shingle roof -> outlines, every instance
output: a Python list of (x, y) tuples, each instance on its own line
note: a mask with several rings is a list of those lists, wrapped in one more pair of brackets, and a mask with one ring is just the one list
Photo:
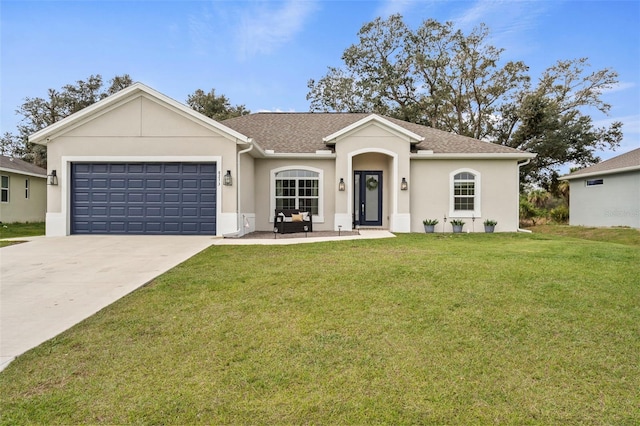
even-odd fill
[(640, 148), (638, 148), (604, 161), (589, 167), (579, 170), (568, 175), (565, 177), (568, 179), (585, 175), (590, 175), (598, 173), (607, 174), (616, 172), (622, 169), (636, 168), (640, 168)]
[[(322, 139), (336, 132), (369, 116), (369, 113), (256, 113), (226, 120), (221, 123), (251, 138), (261, 147), (266, 150), (273, 150), (278, 153), (313, 153), (317, 150), (324, 150), (329, 149)], [(514, 154), (523, 152), (512, 148), (446, 132), (428, 127), (388, 117), (383, 117), (391, 122), (423, 137), (423, 141), (415, 145), (416, 150), (431, 150), (437, 154), (450, 154), (461, 153), (466, 154), (485, 153), (489, 154), (502, 153)]]
[(22, 173), (32, 175), (37, 175), (46, 178), (47, 173), (45, 169), (34, 165), (23, 160), (6, 156), (0, 156), (0, 169), (14, 171), (18, 173)]

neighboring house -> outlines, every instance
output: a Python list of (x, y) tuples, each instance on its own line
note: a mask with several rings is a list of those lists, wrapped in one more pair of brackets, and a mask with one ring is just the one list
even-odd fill
[(314, 231), (348, 229), (356, 226), (388, 229), (393, 232), (422, 232), (424, 218), (439, 218), (438, 231), (451, 232), (450, 218), (461, 218), (467, 222), (464, 230), (481, 231), (484, 218), (498, 220), (497, 232), (518, 230), (519, 166), (535, 155), (375, 114), (307, 113), (257, 113), (220, 122), (214, 121), (144, 85), (137, 83), (30, 136), (30, 141), (48, 146), (48, 171), (56, 171), (60, 185), (50, 185), (47, 218), (47, 235), (66, 235), (80, 233), (123, 233), (239, 235), (253, 231), (273, 231), (274, 210), (278, 207), (312, 209)]
[(599, 226), (628, 226), (640, 229), (640, 148), (626, 153), (567, 175), (561, 178), (570, 182), (570, 225)]
[(23, 222), (43, 222), (45, 218), (47, 193), (46, 186), (47, 179), (46, 170), (19, 159), (0, 155), (0, 222), (4, 223)]

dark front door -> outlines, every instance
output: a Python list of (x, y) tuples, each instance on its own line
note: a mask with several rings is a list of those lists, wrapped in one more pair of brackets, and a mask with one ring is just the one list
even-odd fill
[(364, 226), (382, 226), (382, 171), (356, 171), (354, 175), (354, 213), (355, 225)]

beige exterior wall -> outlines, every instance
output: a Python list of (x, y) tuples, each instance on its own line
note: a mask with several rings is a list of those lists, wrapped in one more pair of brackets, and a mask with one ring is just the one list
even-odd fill
[[(47, 191), (46, 178), (31, 176), (5, 171), (0, 171), (0, 175), (9, 177), (9, 198), (8, 202), (0, 202), (0, 222), (5, 223), (11, 223), (18, 222), (22, 223), (31, 222), (43, 222), (45, 218)], [(27, 179), (29, 186), (28, 196), (27, 198), (26, 183)]]
[[(230, 170), (237, 183), (236, 153), (238, 148), (236, 143), (218, 132), (204, 126), (183, 112), (170, 109), (144, 96), (140, 96), (112, 108), (108, 111), (82, 123), (48, 142), (48, 171), (57, 170), (59, 178), (59, 186), (48, 186), (47, 223), (58, 223), (56, 232), (47, 230), (48, 235), (58, 235), (62, 233), (60, 227), (65, 227), (68, 234), (69, 211), (70, 167), (73, 161), (191, 161), (196, 162), (217, 161), (219, 172)], [(218, 185), (220, 200), (218, 224), (227, 229), (236, 228), (236, 184), (230, 186)]]
[[(516, 232), (519, 224), (519, 182), (517, 161), (513, 160), (457, 160), (415, 159), (411, 161), (412, 168), (410, 189), (412, 209), (411, 232), (424, 232), (422, 221), (426, 219), (437, 219), (441, 222), (436, 227), (436, 232), (451, 232), (452, 228), (449, 222), (451, 218), (461, 218), (466, 222), (463, 231), (484, 232), (483, 222), (487, 219), (497, 220), (496, 232)], [(476, 207), (480, 213), (474, 223), (469, 215), (458, 215), (451, 211), (451, 173), (460, 169), (471, 169), (480, 174), (480, 205)], [(443, 219), (446, 214), (447, 224)]]
[(321, 172), (320, 186), (321, 208), (321, 217), (314, 217), (313, 230), (334, 230), (335, 195), (337, 188), (337, 181), (335, 177), (335, 159), (308, 160), (299, 159), (255, 159), (254, 189), (255, 195), (255, 215), (256, 231), (273, 231), (274, 200), (273, 185), (273, 172), (282, 168), (292, 169), (309, 168)]
[[(570, 224), (588, 226), (628, 226), (640, 229), (640, 170), (623, 173), (584, 177), (570, 180)], [(602, 185), (586, 186), (586, 180), (603, 179)]]
[(382, 227), (398, 232), (407, 232), (410, 221), (410, 196), (409, 191), (400, 191), (400, 183), (403, 176), (409, 180), (410, 174), (410, 142), (407, 137), (377, 123), (373, 122), (344, 136), (337, 141), (335, 146), (336, 156), (336, 183), (341, 177), (345, 180), (347, 191), (336, 193), (336, 217), (344, 229), (351, 224), (353, 215), (353, 196), (356, 189), (353, 185), (353, 175), (355, 171), (383, 171), (383, 177), (383, 222)]

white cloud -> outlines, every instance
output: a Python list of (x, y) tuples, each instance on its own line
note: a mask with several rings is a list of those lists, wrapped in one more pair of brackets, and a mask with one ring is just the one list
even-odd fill
[(305, 22), (316, 8), (316, 3), (312, 1), (287, 0), (282, 2), (257, 2), (243, 3), (249, 7), (243, 8), (240, 13), (236, 35), (237, 45), (237, 53), (243, 58), (261, 54), (269, 54), (292, 40), (297, 34), (303, 30)]
[(612, 85), (607, 88), (602, 90), (601, 92), (604, 93), (610, 93), (619, 92), (636, 87), (636, 83), (632, 82), (620, 82)]
[(559, 2), (543, 2), (492, 0), (479, 0), (474, 2), (468, 2), (473, 5), (451, 19), (458, 28), (468, 31), (482, 23), (486, 24), (490, 30), (491, 43), (501, 47), (512, 53), (518, 52), (525, 52), (530, 49), (535, 42), (526, 35), (544, 22), (544, 15), (548, 13), (551, 8), (557, 7)]

